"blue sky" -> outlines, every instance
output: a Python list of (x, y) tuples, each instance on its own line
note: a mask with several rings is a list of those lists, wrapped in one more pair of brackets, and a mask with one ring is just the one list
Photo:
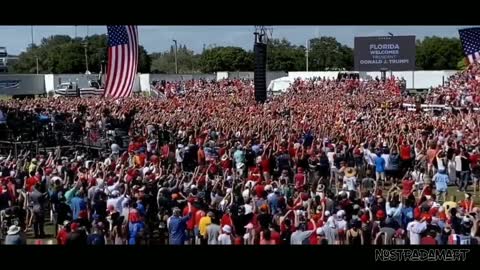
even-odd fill
[[(249, 50), (253, 48), (253, 26), (139, 26), (140, 43), (145, 47), (148, 52), (161, 52), (169, 49), (172, 44), (172, 39), (176, 39), (181, 44), (186, 44), (188, 48), (192, 49), (197, 52), (201, 51), (204, 45), (231, 46), (239, 46)], [(458, 37), (458, 29), (471, 26), (273, 26), (273, 38), (286, 38), (296, 45), (304, 44), (307, 39), (319, 36), (335, 36), (339, 42), (353, 47), (354, 36), (369, 36), (388, 35), (388, 31), (396, 35), (414, 35), (421, 39), (426, 36)], [(31, 41), (31, 26), (0, 26), (0, 46), (7, 47), (8, 52), (15, 55), (25, 50), (27, 46)], [(42, 38), (57, 34), (75, 36), (75, 26), (34, 26), (34, 42), (38, 43)], [(88, 34), (103, 34), (107, 32), (105, 26), (77, 26), (77, 36), (84, 36)]]

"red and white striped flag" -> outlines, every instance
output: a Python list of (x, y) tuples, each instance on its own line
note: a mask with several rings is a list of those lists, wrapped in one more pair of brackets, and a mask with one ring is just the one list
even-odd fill
[(129, 97), (131, 95), (138, 65), (138, 30), (137, 26), (119, 25), (114, 25), (112, 26), (107, 26), (108, 32), (108, 64), (107, 71), (105, 95), (115, 98)]

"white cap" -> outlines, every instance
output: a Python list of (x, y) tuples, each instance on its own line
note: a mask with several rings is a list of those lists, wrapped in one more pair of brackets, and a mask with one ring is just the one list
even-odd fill
[(329, 215), (330, 217), (330, 211), (326, 210), (328, 211), (325, 211), (324, 215), (328, 217)]
[(345, 211), (344, 210), (341, 210), (337, 211), (337, 215), (336, 213), (337, 217), (343, 217), (345, 213)]
[(223, 232), (227, 233), (231, 233), (231, 227), (229, 225), (225, 225), (222, 229)]
[(272, 185), (266, 185), (264, 189), (265, 191), (269, 191), (273, 189)]
[(190, 187), (190, 189), (195, 189), (198, 187), (196, 185), (192, 184)]
[(323, 235), (324, 233), (323, 227), (320, 227), (316, 229), (316, 234), (319, 235)]

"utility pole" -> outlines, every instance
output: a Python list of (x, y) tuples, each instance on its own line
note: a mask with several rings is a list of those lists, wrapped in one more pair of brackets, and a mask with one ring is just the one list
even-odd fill
[(90, 74), (88, 64), (88, 52), (87, 54), (88, 43), (86, 42), (83, 44), (84, 46), (85, 61), (86, 67), (86, 73), (84, 74)]
[(178, 74), (178, 69), (177, 54), (177, 40), (174, 39), (173, 41), (175, 45), (174, 58), (175, 56), (175, 73)]
[(307, 40), (306, 43), (306, 70), (308, 73), (309, 69), (309, 40)]

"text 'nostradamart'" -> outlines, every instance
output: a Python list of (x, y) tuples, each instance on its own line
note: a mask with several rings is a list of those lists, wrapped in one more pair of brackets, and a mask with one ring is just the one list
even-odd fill
[(467, 258), (467, 254), (471, 251), (468, 249), (376, 249), (375, 252), (375, 261), (441, 261), (465, 261)]

